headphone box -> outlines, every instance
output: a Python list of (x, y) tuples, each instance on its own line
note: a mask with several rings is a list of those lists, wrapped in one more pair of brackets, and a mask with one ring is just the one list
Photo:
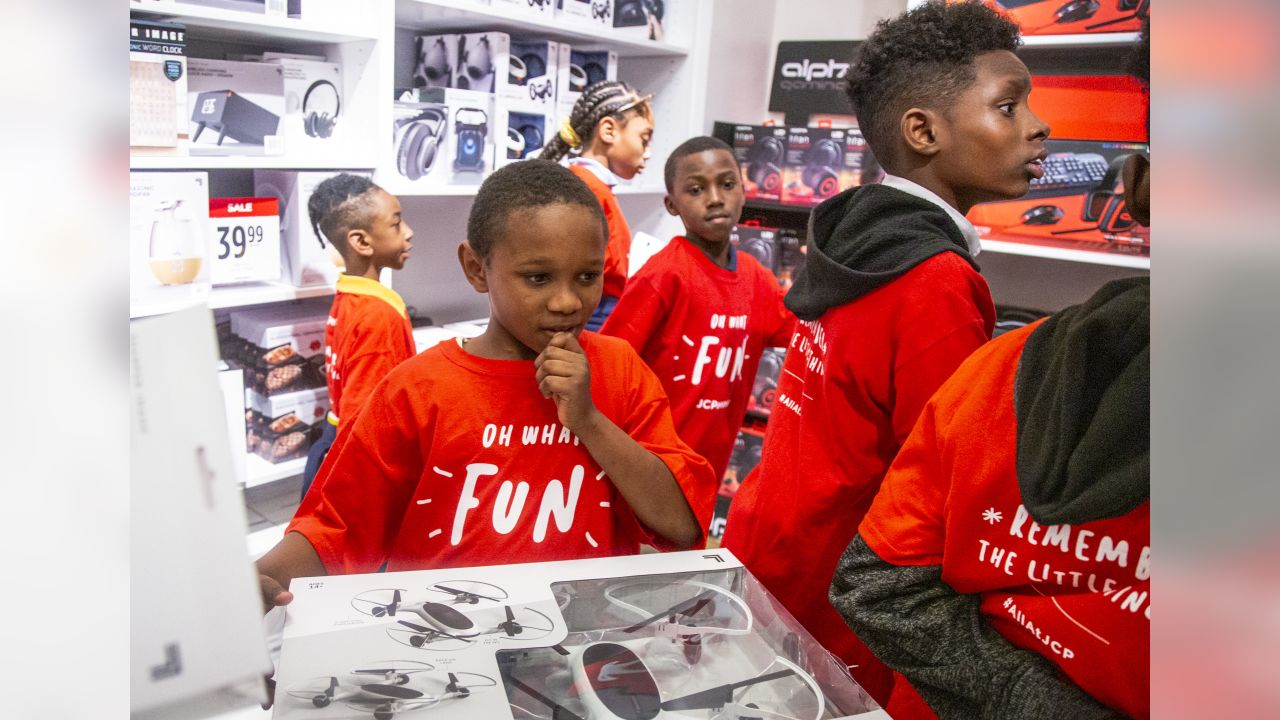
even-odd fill
[(197, 303), (208, 299), (211, 286), (211, 261), (208, 235), (209, 185), (207, 172), (130, 172), (130, 297), (131, 315), (155, 308)]
[(613, 51), (588, 51), (576, 50), (566, 43), (561, 43), (558, 65), (557, 102), (558, 106), (571, 108), (581, 95), (585, 88), (597, 82), (617, 79), (617, 53)]
[(822, 128), (792, 127), (786, 129), (787, 149), (784, 161), (781, 200), (784, 204), (807, 206), (815, 206), (841, 191), (841, 175), (844, 169), (846, 155), (845, 148), (846, 130), (842, 128)]
[(613, 27), (623, 33), (632, 37), (643, 37), (651, 40), (662, 41), (665, 35), (664, 22), (666, 3), (662, 0), (613, 0)]
[(280, 119), (285, 113), (283, 68), (276, 64), (191, 58), (188, 64), (188, 106), (190, 114), (190, 154), (195, 155), (278, 155), (284, 152), (284, 140), (280, 132)]
[(457, 59), (454, 65), (452, 87), (457, 89), (486, 93), (506, 94), (500, 88), (509, 84), (510, 35), (501, 32), (465, 33), (457, 36)]
[(773, 126), (733, 125), (732, 130), (733, 150), (740, 167), (746, 200), (757, 200), (777, 202), (781, 200), (782, 168), (786, 153), (786, 128)]
[(553, 0), (492, 0), (492, 5), (504, 9), (504, 11), (522, 15), (542, 16), (548, 18), (553, 15), (555, 9)]
[(488, 93), (450, 88), (418, 88), (402, 92), (393, 109), (394, 121), (393, 151), (395, 155), (395, 167), (401, 176), (412, 183), (427, 185), (478, 185), (494, 166), (495, 137), (506, 138), (505, 115), (496, 118), (494, 96)]
[(859, 128), (844, 128), (844, 160), (839, 172), (839, 188), (843, 190), (864, 184), (863, 175), (864, 169), (870, 169), (875, 163), (869, 162), (871, 150)]
[(556, 131), (554, 116), (550, 110), (536, 103), (508, 101), (499, 101), (496, 113), (501, 125), (505, 128), (501, 135), (495, 134), (497, 145), (495, 163), (498, 168), (522, 160), (538, 156), (542, 148)]
[(413, 52), (414, 64), (412, 78), (413, 86), (420, 88), (445, 88), (452, 87), (454, 72), (457, 62), (458, 34), (453, 34), (415, 35)]
[(342, 114), (346, 109), (343, 96), (342, 70), (340, 64), (287, 57), (266, 57), (265, 62), (278, 65), (283, 69), (285, 112), (281, 122), (286, 145), (292, 152), (323, 149), (336, 152), (346, 141), (343, 125)]
[(778, 252), (778, 234), (776, 229), (758, 226), (744, 225), (736, 225), (732, 230), (730, 236), (730, 242), (739, 252), (748, 254), (755, 258), (764, 268), (772, 273), (776, 268)]
[[(254, 169), (254, 195), (262, 197), (275, 197), (278, 203), (280, 247), (283, 280), (298, 287), (325, 285), (332, 287), (346, 267), (342, 258), (331, 244), (318, 238), (309, 218), (308, 203), (316, 187), (326, 179), (338, 173), (330, 171), (303, 171)], [(363, 171), (346, 171), (351, 174), (371, 178), (371, 173)]]
[(131, 148), (145, 148), (157, 153), (174, 154), (187, 138), (187, 59), (185, 55), (185, 26), (175, 23), (130, 19), (129, 87), (129, 131)]
[(549, 41), (511, 42), (507, 81), (500, 86), (499, 97), (505, 100), (530, 103), (541, 106), (546, 113), (555, 107), (560, 44)]
[(613, 6), (614, 0), (558, 0), (558, 15), (574, 22), (612, 28), (613, 24), (614, 11)]

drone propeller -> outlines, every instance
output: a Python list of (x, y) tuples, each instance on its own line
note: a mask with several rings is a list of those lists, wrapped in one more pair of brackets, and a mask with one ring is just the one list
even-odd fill
[(440, 637), (444, 637), (461, 641), (467, 643), (472, 642), (467, 638), (455, 635), (435, 629), (427, 627), (403, 620), (397, 620), (398, 623), (420, 634), (419, 636), (415, 636), (410, 639), (410, 644), (416, 647), (421, 647), (426, 643)]
[(623, 630), (626, 633), (633, 633), (655, 622), (668, 617), (672, 623), (678, 615), (692, 616), (698, 612), (711, 601), (715, 591), (706, 590), (689, 599), (675, 605)]
[(369, 613), (375, 617), (381, 617), (385, 616), (394, 617), (401, 603), (401, 591), (397, 588), (393, 593), (393, 600), (390, 604), (386, 605), (375, 606)]
[(449, 671), (448, 675), (449, 681), (445, 689), (446, 694), (453, 695), (462, 698), (468, 697), (471, 693), (470, 689), (464, 685), (460, 685), (457, 677), (455, 673)]
[(523, 631), (523, 626), (515, 620), (514, 613), (510, 606), (504, 606), (506, 621), (499, 624), (497, 627), (511, 637), (518, 635)]
[(471, 604), (476, 604), (479, 599), (484, 599), (500, 603), (501, 599), (470, 591), (464, 591), (437, 584), (432, 586), (435, 589), (450, 594), (454, 595), (459, 602), (465, 602)]
[(687, 695), (669, 700), (661, 703), (661, 709), (665, 711), (696, 710), (720, 708), (732, 704), (732, 692), (738, 689), (795, 675), (795, 671), (788, 669), (779, 671), (738, 682), (725, 684)]

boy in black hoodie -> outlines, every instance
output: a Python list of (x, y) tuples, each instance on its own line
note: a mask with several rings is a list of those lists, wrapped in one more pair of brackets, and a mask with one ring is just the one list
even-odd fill
[[(879, 656), (911, 681), (896, 683), (888, 710), (896, 718), (1105, 718), (1150, 716), (1150, 282), (1144, 277), (1110, 282), (1084, 303), (996, 339), (967, 360), (929, 402), (886, 477), (880, 492), (837, 568), (829, 597), (842, 616)], [(1134, 154), (1124, 167), (1125, 206), (1137, 222), (1148, 225), (1150, 196), (1148, 161)], [(1132, 67), (1144, 84), (1149, 76), (1149, 24)]]
[(979, 249), (976, 230), (963, 216), (975, 202), (1021, 197), (1041, 171), (1048, 128), (1027, 107), (1031, 75), (1014, 53), (1020, 41), (1017, 25), (978, 3), (950, 4), (935, 0), (881, 24), (865, 43), (850, 73), (848, 91), (866, 139), (888, 175), (882, 184), (850, 189), (816, 207), (810, 220), (807, 258), (784, 302), (802, 321), (790, 344), (759, 466), (743, 483), (729, 515), (724, 542), (825, 647), (851, 666), (854, 677), (882, 704), (893, 682), (892, 674), (846, 627), (826, 597), (834, 569), (925, 402), (967, 356), (990, 337), (995, 315), (990, 293), (973, 260)]

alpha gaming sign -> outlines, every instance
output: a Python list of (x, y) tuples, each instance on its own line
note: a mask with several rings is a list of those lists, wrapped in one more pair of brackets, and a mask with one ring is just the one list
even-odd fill
[(785, 41), (778, 44), (769, 108), (770, 111), (787, 113), (788, 124), (806, 125), (809, 114), (851, 114), (852, 110), (844, 93), (845, 83), (856, 48), (860, 45), (860, 41)]

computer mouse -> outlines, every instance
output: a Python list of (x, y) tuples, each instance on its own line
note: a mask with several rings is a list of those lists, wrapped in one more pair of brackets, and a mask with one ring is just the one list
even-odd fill
[(1056, 224), (1063, 217), (1063, 210), (1057, 206), (1051, 205), (1041, 205), (1030, 208), (1022, 216), (1022, 220), (1023, 224), (1032, 226)]
[(1087, 19), (1092, 17), (1099, 8), (1099, 3), (1095, 0), (1071, 0), (1055, 11), (1056, 22), (1065, 24)]

